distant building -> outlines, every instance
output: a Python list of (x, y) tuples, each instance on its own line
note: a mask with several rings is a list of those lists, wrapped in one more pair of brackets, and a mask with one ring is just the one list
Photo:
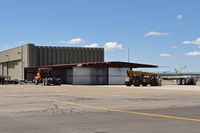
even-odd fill
[(47, 65), (66, 64), (78, 63), (99, 62), (103, 62), (104, 60), (104, 49), (102, 48), (93, 48), (73, 47), (63, 47), (43, 46), (36, 46), (33, 44), (27, 44), (22, 46), (10, 49), (3, 51), (0, 52), (0, 75), (6, 76), (10, 76), (12, 80), (13, 79), (24, 79), (24, 74), (25, 76), (24, 69), (26, 67), (34, 67)]

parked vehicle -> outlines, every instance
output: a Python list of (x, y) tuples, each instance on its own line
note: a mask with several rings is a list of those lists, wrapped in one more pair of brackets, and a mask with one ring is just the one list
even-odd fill
[(199, 79), (200, 75), (200, 74), (196, 73), (186, 73), (180, 72), (184, 69), (188, 67), (186, 66), (185, 66), (178, 68), (174, 68), (175, 72), (173, 73), (161, 73), (160, 75), (163, 80), (171, 80), (176, 81), (177, 85), (196, 85)]
[(43, 67), (42, 68), (38, 68), (36, 76), (34, 78), (34, 83), (37, 85), (41, 83), (44, 85), (61, 85), (61, 79), (59, 78), (52, 77), (52, 70), (51, 68)]
[(0, 74), (0, 84), (3, 84), (1, 85), (6, 84), (19, 84), (19, 80), (16, 79), (12, 80), (11, 80), (10, 76), (1, 76)]
[(145, 72), (140, 71), (136, 71), (130, 70), (131, 71), (127, 71), (127, 74), (125, 80), (125, 85), (128, 86), (134, 85), (135, 86), (141, 86), (139, 85), (145, 86), (149, 85), (154, 86), (161, 86), (161, 79), (159, 75), (155, 73)]

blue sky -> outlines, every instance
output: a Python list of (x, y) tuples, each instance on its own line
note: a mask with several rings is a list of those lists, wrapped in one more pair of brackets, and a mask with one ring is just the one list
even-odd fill
[(18, 46), (24, 43), (34, 43), (38, 45), (74, 46), (93, 47), (106, 47), (106, 61), (127, 61), (127, 50), (130, 46), (130, 61), (133, 62), (156, 64), (162, 66), (183, 66), (187, 65), (187, 71), (200, 71), (200, 16), (199, 0), (117, 0), (0, 0), (0, 50), (3, 50), (12, 47)]

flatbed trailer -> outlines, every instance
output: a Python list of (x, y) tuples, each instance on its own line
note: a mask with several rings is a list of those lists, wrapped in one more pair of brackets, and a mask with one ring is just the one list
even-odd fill
[(178, 85), (196, 85), (199, 79), (200, 79), (200, 75), (161, 75), (161, 78), (164, 80), (175, 80)]

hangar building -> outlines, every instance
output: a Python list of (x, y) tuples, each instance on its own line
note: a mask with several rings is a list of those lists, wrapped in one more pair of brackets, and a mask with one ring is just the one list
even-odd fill
[(37, 46), (33, 44), (28, 44), (18, 47), (14, 48), (4, 51), (0, 52), (0, 75), (5, 76), (9, 76), (13, 79), (17, 79), (19, 80), (23, 79), (31, 81), (33, 80), (38, 68), (43, 66), (47, 67), (51, 67), (53, 71), (52, 76), (56, 77), (61, 78), (62, 83), (67, 84), (80, 84), (95, 85), (118, 84), (124, 84), (124, 80), (127, 70), (131, 70), (133, 68), (143, 68), (141, 67), (154, 68), (158, 66), (154, 65), (123, 62), (104, 62), (104, 48), (94, 48), (72, 47), (64, 47), (42, 46)]
[[(46, 66), (44, 67), (50, 67), (53, 71), (52, 75), (54, 76), (52, 77), (56, 77), (61, 79), (62, 84), (71, 84), (80, 85), (78, 84), (85, 85), (120, 85), (124, 84), (124, 80), (126, 75), (126, 71), (131, 69), (134, 68), (154, 68), (159, 67), (155, 65), (141, 64), (136, 63), (120, 62), (93, 62), (89, 63), (83, 63), (65, 64)], [(28, 67), (26, 68), (25, 69), (25, 79), (28, 80), (32, 81), (37, 71), (38, 67)]]
[(6, 76), (10, 76), (12, 80), (13, 79), (24, 79), (24, 74), (25, 76), (24, 69), (26, 67), (33, 67), (49, 65), (64, 64), (80, 63), (91, 62), (103, 62), (104, 60), (104, 49), (102, 48), (92, 48), (72, 47), (63, 47), (43, 46), (36, 46), (33, 44), (27, 44), (22, 46), (10, 49), (0, 52), (0, 75)]

